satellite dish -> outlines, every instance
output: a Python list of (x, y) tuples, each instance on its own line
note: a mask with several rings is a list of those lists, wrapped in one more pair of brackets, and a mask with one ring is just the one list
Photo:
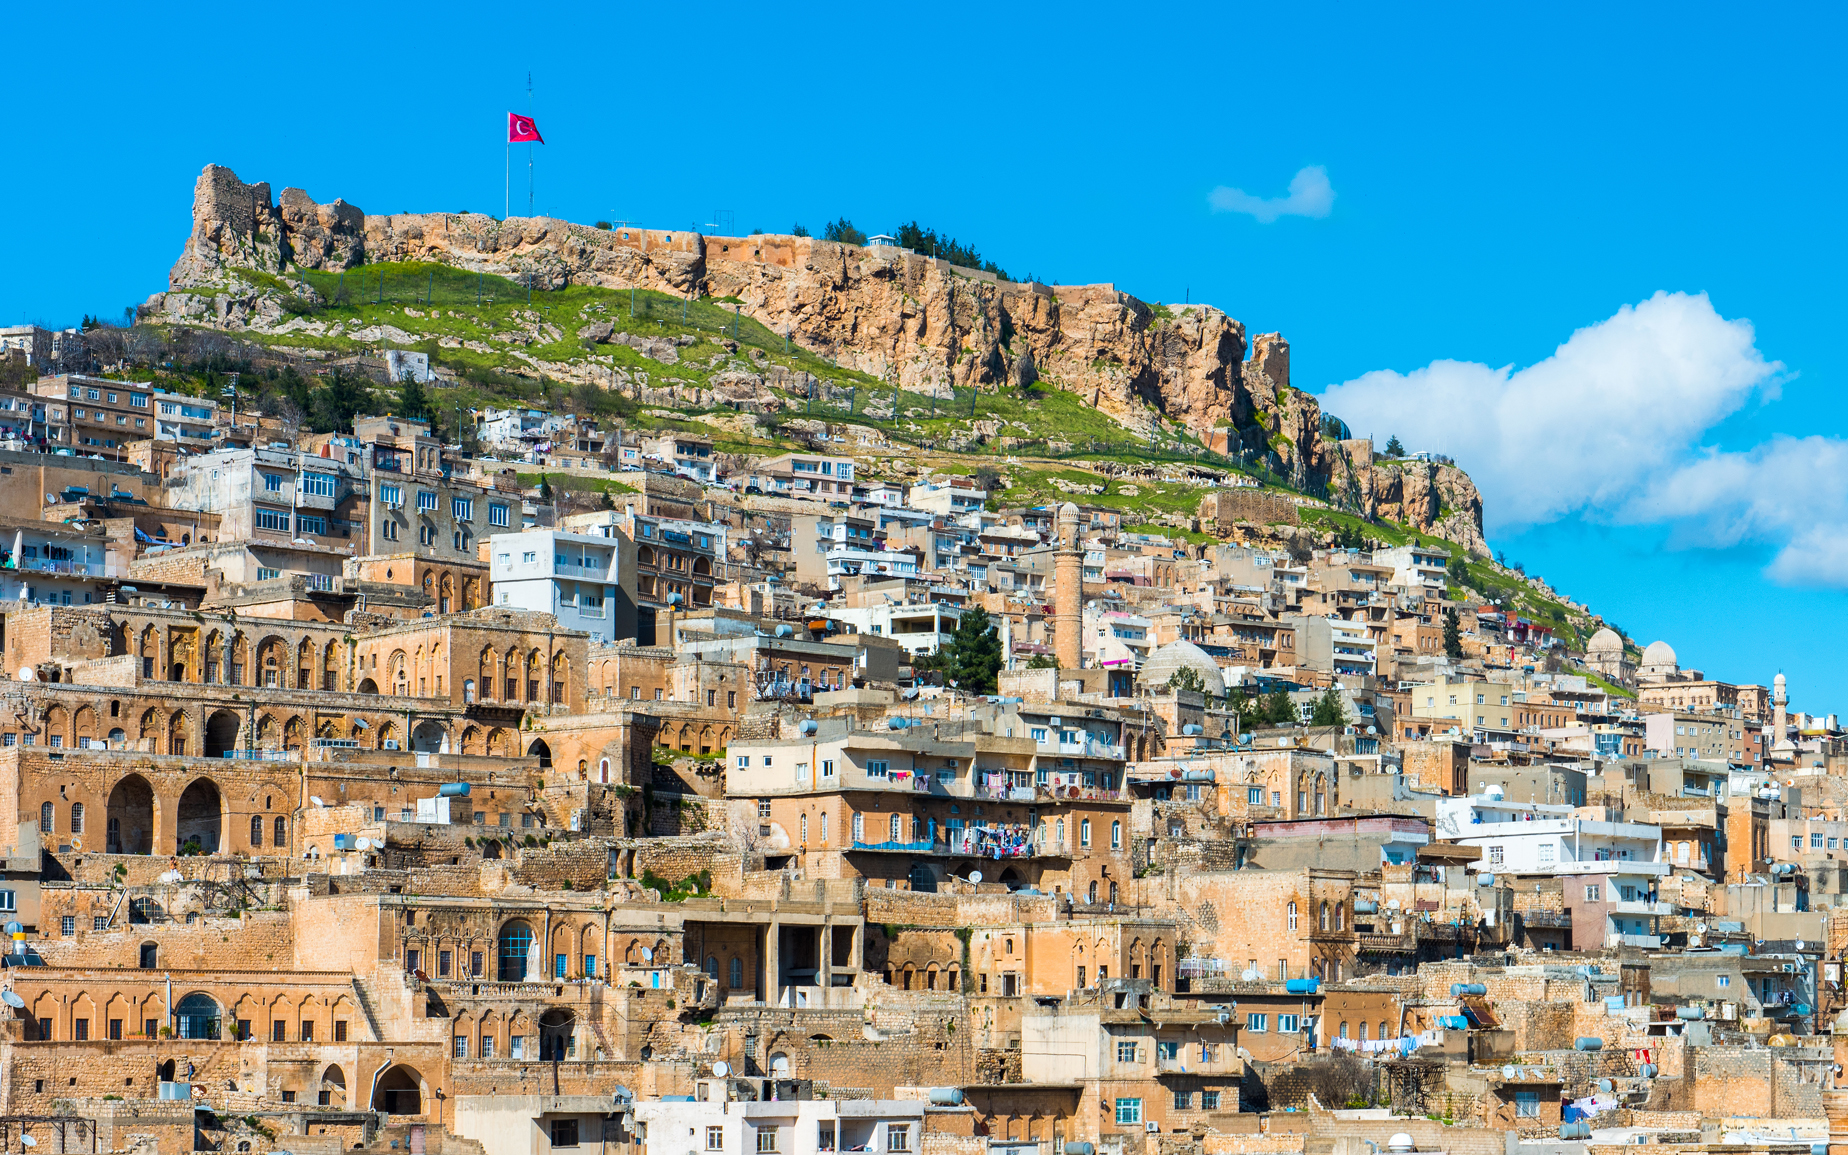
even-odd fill
[(355, 847), (357, 850), (364, 851), (371, 848), (371, 840), (364, 837), (360, 837), (355, 840)]
[(317, 796), (310, 796), (311, 803), (317, 807), (325, 807), (325, 802)]
[(1247, 968), (1241, 975), (1241, 980), (1247, 982), (1256, 982), (1260, 980), (1262, 976), (1255, 968)]
[(979, 871), (971, 871), (968, 876), (968, 881), (973, 884), (979, 884), (983, 879), (983, 874)]
[(0, 991), (0, 1002), (4, 1002), (7, 1006), (24, 1009), (25, 1002), (21, 996), (11, 989)]
[(19, 670), (17, 676), (18, 680), (24, 682), (30, 682), (35, 680), (36, 676), (34, 669), (30, 666), (22, 666)]
[(1707, 924), (1703, 922), (1696, 923), (1695, 929), (1697, 932), (1704, 933), (1709, 929)]
[(20, 1135), (20, 1143), (25, 1147), (33, 1147), (37, 1145), (37, 1140), (32, 1135)]
[(1513, 1064), (1503, 1066), (1501, 1070), (1503, 1078), (1507, 1080), (1513, 1080), (1517, 1078), (1518, 1074), (1518, 1070)]
[(641, 954), (645, 962), (652, 962), (653, 955), (652, 948), (646, 947), (641, 948)]
[(1702, 937), (1699, 933), (1689, 935), (1687, 944), (1691, 947), (1700, 947), (1702, 944)]
[(729, 1065), (724, 1061), (719, 1061), (714, 1063), (712, 1069), (714, 1076), (722, 1078), (729, 1074)]
[(1805, 949), (1805, 944), (1804, 940), (1796, 940), (1794, 945), (1796, 950), (1801, 951)]

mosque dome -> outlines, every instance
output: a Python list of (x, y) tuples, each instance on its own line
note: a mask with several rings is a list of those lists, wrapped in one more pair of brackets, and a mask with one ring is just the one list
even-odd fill
[(1623, 641), (1620, 635), (1608, 627), (1599, 629), (1591, 638), (1587, 647), (1587, 653), (1620, 653), (1623, 649)]
[(1209, 655), (1193, 643), (1183, 640), (1174, 642), (1160, 648), (1149, 657), (1138, 674), (1138, 682), (1146, 688), (1159, 688), (1165, 686), (1176, 672), (1183, 668), (1191, 668), (1199, 674), (1208, 695), (1216, 696), (1225, 694), (1224, 678), (1218, 666)]
[(1645, 667), (1675, 668), (1678, 664), (1677, 654), (1668, 643), (1659, 640), (1651, 643), (1643, 652), (1642, 663)]

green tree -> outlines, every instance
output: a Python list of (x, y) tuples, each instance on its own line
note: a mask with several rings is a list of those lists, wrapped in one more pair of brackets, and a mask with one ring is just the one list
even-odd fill
[(1464, 655), (1461, 640), (1460, 621), (1455, 608), (1445, 610), (1443, 634), (1444, 647), (1446, 656), (1453, 659), (1462, 659)]
[(829, 223), (824, 227), (823, 239), (846, 244), (861, 245), (866, 244), (867, 236), (862, 231), (856, 228), (850, 220), (843, 216), (835, 221)]
[(1389, 440), (1384, 450), (1384, 455), (1391, 458), (1402, 458), (1405, 454), (1405, 448), (1394, 434)]
[(413, 372), (406, 370), (401, 376), (398, 388), (398, 404), (401, 416), (409, 420), (429, 420), (431, 416), (430, 411), (430, 398), (423, 385), (416, 378)]
[(545, 474), (542, 473), (539, 488), (539, 498), (542, 503), (551, 503), (554, 499), (554, 494), (548, 478)]
[(1198, 670), (1184, 666), (1175, 670), (1166, 683), (1166, 689), (1178, 691), (1182, 690), (1203, 693), (1206, 689), (1206, 682)]
[(970, 693), (987, 694), (995, 692), (1003, 657), (999, 634), (984, 611), (978, 608), (964, 610), (948, 645), (944, 649), (944, 667), (947, 677), (955, 682), (958, 688)]
[(351, 432), (354, 416), (372, 411), (373, 401), (370, 386), (359, 378), (335, 367), (325, 384), (314, 392), (311, 413), (314, 431), (321, 433)]
[(1059, 664), (1055, 658), (1047, 655), (1035, 655), (1026, 665), (1026, 669), (1060, 669)]
[(1298, 711), (1285, 692), (1278, 688), (1265, 698), (1263, 704), (1263, 722), (1272, 726), (1294, 725), (1299, 719)]
[(1318, 727), (1344, 726), (1347, 721), (1346, 708), (1335, 686), (1329, 686), (1315, 703), (1312, 710), (1310, 725)]

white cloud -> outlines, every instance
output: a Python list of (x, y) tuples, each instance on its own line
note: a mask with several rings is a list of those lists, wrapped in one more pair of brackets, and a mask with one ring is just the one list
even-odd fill
[(1291, 180), (1287, 197), (1266, 199), (1248, 194), (1240, 189), (1223, 186), (1214, 188), (1207, 198), (1212, 211), (1248, 214), (1261, 223), (1272, 223), (1283, 216), (1298, 216), (1319, 219), (1329, 216), (1335, 195), (1324, 167), (1317, 165), (1301, 168)]
[(1677, 548), (1768, 545), (1778, 550), (1766, 574), (1785, 584), (1848, 586), (1848, 440), (1777, 436), (1745, 452), (1722, 452), (1703, 443), (1717, 424), (1749, 403), (1774, 399), (1785, 368), (1756, 349), (1750, 322), (1720, 318), (1705, 295), (1662, 293), (1573, 334), (1549, 359), (1519, 370), (1443, 360), (1409, 373), (1380, 370), (1325, 390), (1322, 405), (1380, 443), (1395, 433), (1410, 450), (1427, 449), (1452, 455), (1481, 488), (1490, 533), (1580, 516), (1616, 524), (1669, 526)]

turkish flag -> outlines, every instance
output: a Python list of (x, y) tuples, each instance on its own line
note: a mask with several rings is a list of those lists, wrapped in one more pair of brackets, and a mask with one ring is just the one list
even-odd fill
[(508, 117), (508, 143), (532, 142), (545, 143), (536, 126), (536, 122), (532, 118), (509, 112)]

